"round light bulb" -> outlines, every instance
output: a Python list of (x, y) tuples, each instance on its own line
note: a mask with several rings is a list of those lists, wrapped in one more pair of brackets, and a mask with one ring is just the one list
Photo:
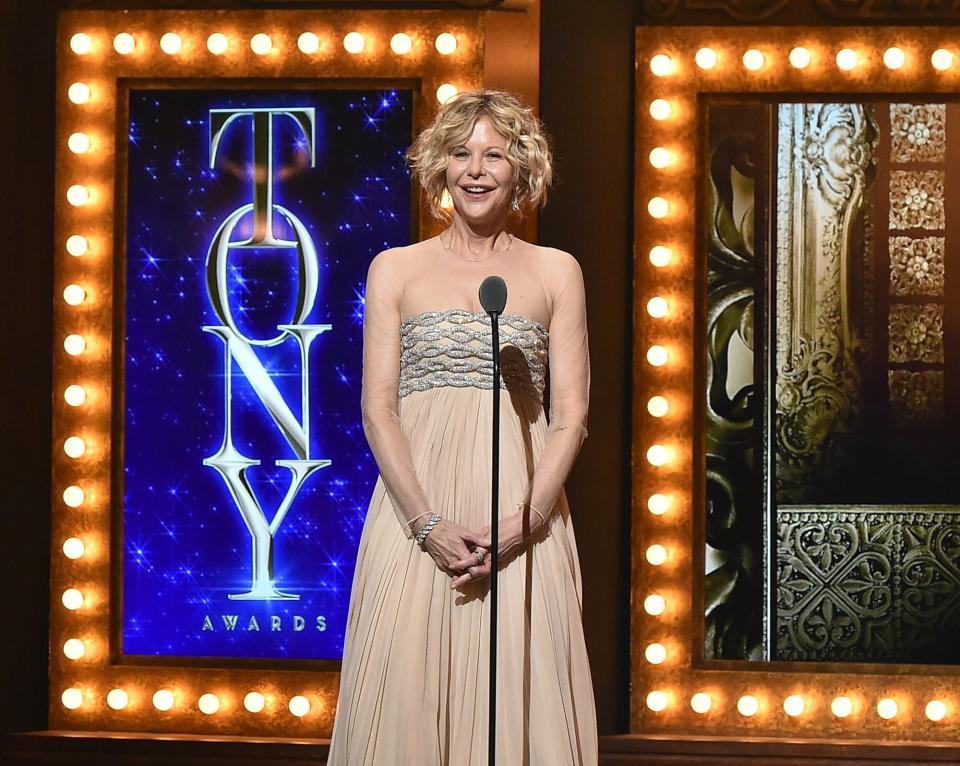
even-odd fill
[(662, 565), (667, 560), (667, 552), (665, 547), (659, 544), (653, 544), (647, 548), (645, 555), (647, 560), (651, 565), (658, 566)]
[(159, 711), (164, 712), (171, 710), (174, 705), (175, 700), (174, 695), (170, 690), (164, 689), (156, 691), (152, 698), (152, 703), (155, 709)]
[(650, 464), (657, 467), (665, 465), (670, 460), (670, 449), (664, 445), (658, 444), (653, 444), (647, 451), (647, 459)]
[(893, 698), (883, 698), (877, 704), (877, 712), (878, 716), (885, 720), (890, 720), (896, 717), (898, 713), (898, 704)]
[(671, 154), (669, 150), (663, 147), (656, 147), (649, 153), (649, 161), (652, 166), (658, 169), (666, 168), (671, 163)]
[(174, 55), (180, 52), (182, 48), (182, 39), (177, 33), (171, 32), (167, 32), (161, 36), (159, 44), (162, 51), (169, 55)]
[(80, 132), (76, 132), (69, 135), (67, 144), (70, 151), (75, 154), (85, 154), (90, 150), (91, 144), (89, 137), (84, 133)]
[(655, 395), (648, 400), (647, 408), (650, 415), (654, 417), (662, 417), (666, 415), (669, 409), (669, 405), (668, 400), (664, 397), (659, 395)]
[(647, 707), (654, 712), (661, 712), (666, 709), (668, 702), (667, 694), (662, 691), (656, 690), (649, 693), (646, 698)]
[(657, 219), (661, 219), (667, 216), (670, 211), (670, 207), (669, 203), (664, 197), (657, 196), (650, 199), (647, 206), (648, 212), (650, 216)]
[(76, 257), (84, 256), (88, 251), (89, 246), (86, 238), (81, 235), (71, 235), (66, 241), (66, 249), (69, 255)]
[(297, 44), (300, 51), (308, 55), (317, 53), (320, 47), (320, 38), (314, 32), (303, 32), (298, 38)]
[(846, 718), (852, 713), (853, 707), (852, 701), (849, 697), (843, 696), (838, 696), (831, 701), (831, 710), (834, 716), (841, 718)]
[(783, 709), (786, 714), (791, 717), (797, 717), (803, 714), (806, 706), (803, 698), (798, 695), (791, 695), (786, 698), (783, 703)]
[(407, 55), (412, 49), (413, 42), (410, 36), (404, 33), (397, 33), (391, 37), (390, 44), (391, 50), (398, 55)]
[(666, 649), (661, 643), (650, 643), (645, 650), (645, 658), (650, 664), (657, 665), (662, 664), (666, 658)]
[(711, 696), (704, 692), (698, 692), (691, 697), (690, 704), (692, 709), (699, 714), (705, 714), (711, 710), (713, 703)]
[(648, 301), (647, 306), (647, 311), (650, 316), (654, 318), (662, 318), (666, 316), (669, 310), (669, 305), (667, 300), (660, 296), (655, 296)]
[(68, 87), (68, 99), (75, 104), (86, 104), (90, 98), (90, 90), (88, 85), (82, 82), (75, 82)]
[(84, 454), (86, 447), (84, 440), (78, 436), (72, 436), (65, 439), (63, 447), (64, 451), (67, 456), (73, 458), (79, 458)]
[(75, 306), (80, 305), (85, 300), (86, 296), (85, 290), (79, 284), (68, 284), (63, 291), (63, 299), (68, 305)]
[(659, 345), (654, 345), (649, 348), (647, 352), (647, 361), (653, 366), (663, 366), (668, 360), (668, 354), (667, 349)]
[(649, 259), (651, 264), (659, 268), (667, 266), (672, 259), (673, 254), (671, 249), (662, 245), (656, 245), (649, 251)]
[(67, 404), (75, 407), (84, 404), (86, 397), (86, 390), (81, 386), (74, 384), (67, 387), (64, 392), (64, 399)]
[(113, 45), (116, 52), (122, 55), (128, 55), (134, 51), (135, 47), (135, 39), (131, 33), (123, 32), (116, 35), (113, 40)]
[(122, 689), (116, 688), (108, 692), (106, 699), (107, 704), (111, 709), (119, 711), (127, 707), (129, 700), (127, 692)]
[(85, 653), (85, 645), (82, 640), (75, 638), (70, 638), (63, 645), (63, 652), (66, 657), (71, 660), (77, 660), (83, 657)]
[(713, 69), (717, 63), (717, 54), (713, 49), (706, 47), (699, 49), (695, 55), (695, 62), (698, 67), (706, 70)]
[(83, 504), (84, 500), (84, 492), (79, 486), (71, 485), (64, 490), (62, 496), (64, 502), (68, 507), (75, 508)]
[(855, 68), (858, 63), (858, 56), (855, 50), (845, 48), (838, 52), (836, 59), (837, 66), (842, 70), (849, 71)]
[(250, 41), (251, 50), (256, 54), (261, 56), (269, 54), (273, 49), (273, 43), (271, 37), (265, 33), (258, 33), (253, 35)]
[(650, 69), (653, 74), (657, 76), (665, 76), (671, 74), (674, 70), (674, 63), (670, 56), (663, 54), (656, 54), (650, 61)]
[(85, 205), (89, 202), (89, 192), (86, 186), (80, 184), (76, 184), (70, 186), (67, 190), (67, 200), (72, 206), (79, 207)]
[(442, 55), (450, 55), (456, 51), (458, 43), (456, 36), (448, 32), (444, 32), (437, 36), (435, 43), (436, 50)]
[(669, 510), (670, 504), (670, 498), (666, 495), (657, 493), (650, 496), (647, 503), (648, 509), (651, 514), (659, 516), (664, 514)]
[(83, 594), (78, 589), (70, 588), (62, 592), (61, 601), (64, 607), (69, 610), (74, 611), (78, 610), (83, 606), (84, 600)]
[(941, 48), (934, 51), (931, 57), (931, 63), (933, 67), (940, 71), (944, 71), (951, 68), (954, 62), (954, 55), (950, 51)]
[(458, 91), (457, 87), (450, 83), (444, 83), (437, 88), (436, 95), (437, 100), (440, 104), (444, 104), (450, 99), (457, 95)]
[(883, 56), (883, 63), (888, 69), (897, 70), (904, 66), (905, 60), (905, 52), (901, 49), (896, 47), (892, 47), (885, 50)]
[(89, 35), (82, 33), (75, 33), (70, 40), (70, 47), (73, 52), (78, 55), (87, 55), (92, 49), (92, 41)]
[(743, 56), (743, 63), (746, 68), (751, 71), (757, 71), (763, 68), (765, 61), (765, 57), (763, 53), (756, 49), (748, 49)]
[(72, 686), (71, 688), (65, 689), (61, 696), (61, 701), (64, 707), (73, 710), (79, 708), (83, 703), (83, 694), (81, 690)]
[(655, 120), (664, 120), (670, 117), (672, 110), (670, 103), (664, 99), (656, 99), (650, 103), (649, 112)]
[(738, 712), (745, 717), (753, 717), (759, 710), (759, 702), (753, 695), (744, 695), (738, 699), (737, 704)]
[(925, 706), (925, 715), (930, 721), (939, 722), (945, 718), (947, 711), (945, 703), (940, 700), (932, 700)]
[(207, 692), (201, 695), (198, 701), (198, 707), (201, 712), (207, 715), (212, 715), (219, 711), (220, 707), (220, 698), (215, 694)]
[(248, 692), (244, 698), (243, 703), (246, 710), (251, 713), (259, 713), (265, 708), (265, 699), (264, 695), (258, 692)]
[(73, 356), (77, 356), (85, 352), (86, 344), (85, 340), (81, 335), (75, 334), (70, 334), (64, 340), (64, 348), (67, 353)]
[(659, 616), (665, 611), (666, 605), (665, 600), (660, 594), (649, 594), (644, 601), (644, 609), (647, 614), (653, 616)]
[(367, 44), (365, 38), (360, 32), (349, 32), (343, 39), (343, 45), (345, 50), (351, 54), (358, 54), (362, 52)]
[(229, 41), (226, 35), (217, 31), (208, 36), (207, 41), (207, 50), (214, 55), (221, 55), (225, 53), (229, 46)]
[(298, 695), (291, 698), (288, 704), (288, 708), (291, 714), (297, 717), (302, 717), (309, 713), (311, 706), (309, 700), (304, 696)]
[(85, 547), (83, 541), (76, 537), (72, 537), (65, 540), (62, 547), (63, 553), (68, 559), (75, 560), (81, 558), (85, 551)]

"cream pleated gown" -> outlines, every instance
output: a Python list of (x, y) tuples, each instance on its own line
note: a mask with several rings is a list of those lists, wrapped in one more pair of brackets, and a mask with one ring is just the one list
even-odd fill
[[(408, 528), (398, 518), (381, 476), (376, 483), (361, 537), (347, 625), (339, 700), (328, 764), (332, 766), (486, 766), (488, 741), (489, 580), (450, 590), (450, 579), (410, 536)], [(537, 530), (525, 551), (500, 567), (499, 582), (497, 763), (503, 766), (595, 766), (598, 757), (594, 699), (581, 619), (581, 579), (575, 538), (563, 490), (545, 528)], [(414, 314), (400, 324), (399, 424), (409, 444), (414, 470), (434, 512), (478, 532), (490, 522), (492, 406), (489, 316), (460, 308)], [(542, 402), (550, 336), (544, 325), (516, 313), (501, 316), (500, 517), (517, 513), (516, 502), (528, 497), (530, 482), (547, 438), (548, 425)]]

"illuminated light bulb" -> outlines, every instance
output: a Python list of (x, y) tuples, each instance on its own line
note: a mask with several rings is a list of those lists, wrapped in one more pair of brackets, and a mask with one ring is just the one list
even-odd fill
[(669, 509), (671, 502), (669, 496), (657, 493), (650, 496), (647, 504), (649, 512), (654, 515), (664, 515)]
[(649, 348), (647, 352), (647, 361), (653, 366), (663, 366), (668, 360), (668, 354), (667, 349), (659, 345), (654, 345)]
[(83, 541), (75, 537), (71, 537), (64, 541), (62, 549), (65, 556), (71, 560), (75, 560), (81, 558), (85, 551), (85, 547)]
[(73, 458), (79, 458), (84, 454), (86, 447), (84, 440), (78, 436), (72, 436), (65, 439), (63, 447), (64, 451), (67, 456)]
[(62, 592), (61, 601), (64, 607), (69, 610), (74, 611), (78, 610), (83, 606), (84, 600), (83, 594), (78, 589), (70, 588)]
[(358, 32), (349, 32), (343, 39), (343, 45), (345, 50), (351, 54), (358, 54), (362, 52), (366, 45), (366, 41), (365, 36)]
[(668, 201), (662, 197), (658, 196), (650, 199), (647, 206), (647, 209), (650, 216), (657, 219), (661, 219), (667, 216), (670, 211), (670, 206)]
[(843, 49), (837, 53), (836, 60), (837, 66), (842, 70), (849, 71), (855, 68), (858, 63), (858, 55), (853, 49)]
[(933, 67), (940, 71), (944, 71), (951, 68), (954, 62), (954, 55), (950, 51), (941, 48), (934, 51), (931, 57), (931, 63)]
[(757, 71), (763, 68), (765, 61), (765, 57), (763, 53), (756, 49), (749, 49), (744, 54), (742, 59), (745, 67), (751, 71)]
[(671, 456), (669, 447), (659, 444), (653, 444), (647, 451), (647, 460), (651, 465), (659, 467), (664, 465), (669, 461)]
[(798, 69), (804, 69), (811, 63), (812, 57), (810, 51), (803, 47), (795, 47), (790, 52), (788, 58), (789, 61), (792, 66)]
[(647, 406), (649, 414), (654, 417), (662, 417), (666, 415), (669, 410), (669, 405), (668, 401), (664, 396), (656, 395), (649, 399)]
[(897, 702), (891, 698), (884, 698), (879, 701), (876, 708), (878, 716), (885, 720), (890, 720), (897, 716), (899, 711)]
[(657, 665), (661, 664), (665, 661), (667, 653), (665, 647), (659, 643), (650, 643), (645, 650), (645, 658), (650, 664)]
[(155, 709), (159, 711), (164, 712), (171, 710), (175, 701), (174, 695), (170, 690), (164, 689), (156, 691), (152, 698), (152, 703)]
[(320, 47), (320, 40), (319, 36), (312, 32), (303, 32), (298, 38), (297, 44), (300, 51), (309, 55), (317, 53)]
[(89, 202), (89, 192), (86, 186), (80, 184), (76, 184), (70, 186), (67, 190), (67, 200), (72, 206), (79, 207), (85, 205)]
[(648, 547), (645, 555), (647, 560), (651, 565), (658, 566), (662, 565), (666, 560), (668, 555), (665, 547), (659, 544), (655, 544)]
[(309, 700), (304, 696), (298, 695), (291, 698), (288, 704), (288, 707), (291, 714), (297, 717), (302, 717), (308, 714), (311, 708)]
[(662, 245), (656, 245), (649, 251), (649, 259), (652, 265), (661, 268), (669, 265), (670, 261), (672, 260), (673, 254), (671, 249)]
[(258, 33), (253, 35), (250, 41), (251, 50), (256, 54), (261, 56), (269, 54), (273, 49), (273, 43), (271, 37), (265, 33)]
[(649, 110), (652, 117), (656, 120), (664, 120), (670, 117), (672, 110), (670, 103), (664, 99), (656, 99), (650, 103)]
[(207, 692), (201, 695), (198, 701), (198, 707), (201, 712), (207, 715), (212, 715), (219, 711), (220, 707), (220, 699), (216, 694)]
[(441, 209), (448, 210), (452, 209), (454, 205), (452, 197), (447, 189), (444, 189), (442, 193), (439, 205)]
[(667, 54), (657, 54), (650, 60), (650, 69), (653, 74), (657, 76), (665, 76), (671, 74), (674, 70), (674, 62)]
[(106, 699), (107, 704), (111, 709), (119, 711), (127, 707), (129, 700), (128, 694), (124, 689), (116, 688), (108, 692)]
[(759, 710), (759, 702), (753, 695), (744, 695), (738, 699), (737, 704), (738, 712), (745, 717), (753, 717)]
[(68, 98), (72, 103), (80, 105), (85, 104), (90, 100), (90, 90), (88, 84), (81, 82), (75, 82), (70, 85), (68, 89)]
[(64, 340), (64, 348), (67, 353), (73, 356), (77, 356), (85, 352), (86, 346), (85, 340), (81, 335), (75, 334), (70, 334)]
[(83, 694), (81, 690), (75, 687), (71, 687), (63, 691), (61, 697), (61, 701), (64, 707), (73, 710), (79, 708), (83, 703)]
[(672, 159), (670, 151), (663, 147), (656, 147), (649, 153), (649, 161), (652, 166), (658, 169), (666, 168), (670, 163)]
[(659, 616), (665, 611), (666, 605), (665, 599), (660, 594), (649, 594), (644, 601), (644, 609), (646, 613), (652, 616)]
[(229, 41), (226, 35), (217, 31), (208, 36), (207, 41), (207, 50), (214, 55), (221, 55), (225, 53), (229, 46)]
[(76, 132), (69, 135), (67, 144), (70, 151), (75, 154), (85, 154), (90, 150), (91, 144), (89, 137), (84, 133), (80, 132)]
[(83, 387), (75, 384), (73, 384), (64, 389), (64, 399), (67, 404), (75, 407), (84, 404), (86, 399), (86, 392)]
[(62, 647), (64, 655), (71, 660), (77, 660), (83, 657), (85, 653), (85, 645), (82, 640), (75, 638), (66, 640)]
[(440, 104), (444, 104), (450, 99), (457, 95), (458, 91), (457, 87), (450, 83), (444, 83), (437, 88), (436, 95), (437, 100)]
[(244, 698), (243, 703), (246, 710), (251, 713), (259, 713), (265, 708), (265, 699), (264, 695), (258, 692), (248, 692)]
[(412, 49), (413, 42), (410, 36), (404, 33), (398, 33), (393, 35), (390, 41), (391, 50), (398, 55), (407, 55)]
[(76, 257), (84, 256), (88, 252), (89, 246), (88, 241), (83, 235), (71, 235), (66, 241), (66, 249), (69, 255)]
[(83, 491), (79, 486), (71, 485), (64, 490), (62, 495), (64, 503), (69, 507), (76, 508), (83, 504), (85, 496)]
[(886, 67), (892, 70), (898, 70), (905, 64), (905, 55), (904, 51), (896, 47), (892, 47), (887, 49), (886, 49), (883, 55), (883, 62)]
[(852, 701), (849, 697), (843, 696), (838, 696), (831, 701), (831, 710), (834, 716), (841, 718), (846, 718), (852, 713), (853, 707)]
[(713, 69), (717, 63), (717, 55), (715, 51), (709, 47), (699, 48), (695, 55), (695, 62), (698, 67), (706, 70)]
[(171, 32), (167, 32), (161, 36), (159, 44), (162, 51), (169, 55), (174, 55), (180, 52), (182, 48), (182, 39), (177, 33)]
[(113, 46), (116, 52), (121, 55), (128, 55), (134, 51), (135, 47), (135, 39), (131, 33), (123, 32), (116, 35), (113, 40)]
[(68, 284), (63, 291), (63, 299), (68, 305), (75, 306), (80, 305), (85, 300), (86, 296), (85, 290), (79, 284)]
[(649, 315), (654, 318), (662, 318), (666, 316), (669, 310), (669, 305), (667, 300), (660, 296), (655, 296), (649, 300), (646, 307)]
[(435, 42), (435, 46), (438, 52), (442, 55), (450, 55), (456, 51), (458, 43), (456, 36), (448, 32), (444, 32), (437, 36)]
[(798, 717), (804, 713), (806, 706), (804, 699), (798, 695), (791, 695), (786, 698), (783, 703), (783, 709), (786, 714), (791, 717)]
[(710, 711), (713, 705), (713, 701), (711, 696), (704, 692), (698, 692), (691, 697), (690, 704), (692, 709), (699, 714), (704, 714)]
[(930, 721), (939, 722), (943, 720), (948, 712), (945, 704), (943, 701), (934, 699), (928, 702), (925, 708), (925, 715)]
[(647, 707), (654, 712), (662, 712), (668, 705), (668, 698), (665, 692), (658, 690), (650, 692), (646, 698)]
[(78, 55), (87, 55), (92, 49), (92, 41), (88, 34), (82, 33), (75, 33), (70, 40), (70, 47), (73, 52)]

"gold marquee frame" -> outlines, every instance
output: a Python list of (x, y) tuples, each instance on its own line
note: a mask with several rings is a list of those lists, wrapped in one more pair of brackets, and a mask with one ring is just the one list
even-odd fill
[(932, 741), (956, 740), (960, 718), (960, 668), (887, 664), (706, 662), (703, 656), (703, 570), (705, 449), (700, 391), (705, 300), (705, 249), (699, 223), (704, 201), (701, 179), (705, 100), (712, 97), (850, 99), (858, 96), (953, 95), (960, 86), (960, 55), (955, 32), (948, 28), (656, 27), (637, 29), (636, 186), (634, 293), (634, 353), (632, 641), (631, 730), (648, 734)]
[[(121, 550), (121, 500), (114, 474), (122, 444), (117, 406), (114, 349), (122, 348), (122, 329), (115, 324), (122, 287), (114, 283), (124, 251), (123, 190), (124, 95), (129, 84), (201, 81), (207, 86), (224, 77), (241, 84), (315, 80), (319, 88), (338, 83), (411, 83), (415, 96), (415, 131), (431, 120), (442, 97), (484, 84), (484, 43), (482, 17), (479, 11), (74, 11), (61, 13), (58, 36), (54, 335), (50, 675), (50, 728), (301, 737), (331, 735), (339, 678), (333, 662), (315, 671), (316, 663), (251, 662), (242, 668), (228, 661), (193, 662), (190, 667), (154, 664), (122, 658), (116, 640), (117, 602), (115, 567)], [(421, 235), (435, 233), (425, 200), (420, 201)]]

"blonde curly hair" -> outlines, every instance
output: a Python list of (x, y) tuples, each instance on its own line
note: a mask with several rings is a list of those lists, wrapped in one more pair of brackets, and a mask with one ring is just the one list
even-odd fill
[(441, 201), (446, 190), (446, 171), (451, 151), (468, 140), (477, 121), (482, 117), (487, 117), (496, 131), (506, 140), (508, 158), (514, 170), (514, 198), (520, 207), (529, 206), (541, 208), (546, 204), (548, 190), (553, 178), (552, 161), (549, 140), (539, 120), (513, 94), (495, 90), (479, 90), (460, 93), (446, 102), (440, 109), (433, 122), (420, 133), (406, 154), (407, 161), (427, 194), (432, 215), (442, 221), (450, 216), (441, 206)]

